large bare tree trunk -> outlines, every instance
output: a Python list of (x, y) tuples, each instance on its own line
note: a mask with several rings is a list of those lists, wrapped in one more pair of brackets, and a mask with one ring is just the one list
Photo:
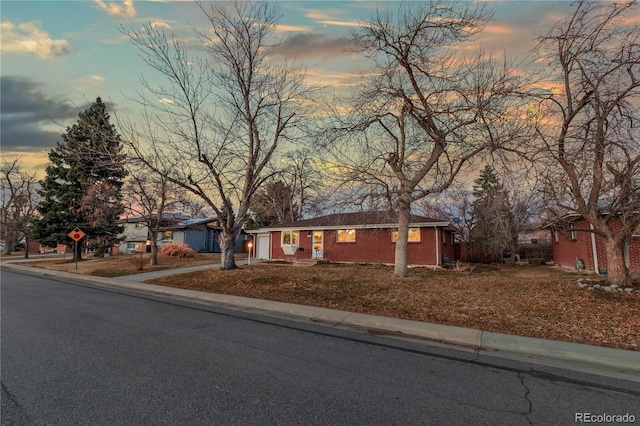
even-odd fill
[(605, 239), (605, 250), (607, 258), (607, 281), (612, 284), (616, 284), (620, 286), (627, 286), (631, 284), (630, 276), (624, 257), (624, 253), (622, 245), (615, 241), (615, 239)]
[(404, 200), (400, 200), (398, 204), (398, 234), (396, 242), (395, 253), (394, 275), (400, 277), (408, 277), (408, 262), (407, 255), (408, 235), (408, 231), (410, 219), (410, 204)]
[[(158, 264), (158, 247), (157, 243), (158, 235), (158, 231), (156, 227), (155, 229), (149, 224), (149, 236), (151, 243), (151, 254), (150, 265), (153, 266)], [(155, 225), (157, 228), (158, 224)], [(158, 222), (159, 223), (159, 219)]]
[(28, 259), (29, 257), (29, 239), (26, 235), (25, 238), (25, 246), (24, 259)]
[(14, 246), (14, 244), (10, 238), (7, 238), (5, 241), (4, 249), (3, 251), (3, 255), (10, 255), (12, 250)]
[(153, 266), (158, 264), (158, 248), (157, 243), (155, 239), (153, 239), (151, 243), (151, 254), (150, 265)]
[(233, 232), (229, 233), (222, 231), (220, 235), (219, 240), (221, 251), (221, 270), (230, 270), (237, 269), (234, 256), (235, 252), (235, 244), (238, 232)]

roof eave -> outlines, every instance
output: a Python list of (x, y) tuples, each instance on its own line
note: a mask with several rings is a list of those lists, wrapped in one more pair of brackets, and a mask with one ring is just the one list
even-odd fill
[[(391, 229), (399, 227), (397, 223), (388, 223), (386, 224), (368, 224), (346, 225), (329, 225), (315, 226), (311, 225), (303, 226), (299, 226), (269, 227), (252, 230), (251, 233), (261, 233), (279, 231), (287, 231), (328, 230), (351, 229)], [(448, 222), (420, 222), (418, 223), (409, 223), (410, 228), (420, 227), (418, 228), (427, 228), (436, 227), (447, 228), (455, 232), (459, 232)]]

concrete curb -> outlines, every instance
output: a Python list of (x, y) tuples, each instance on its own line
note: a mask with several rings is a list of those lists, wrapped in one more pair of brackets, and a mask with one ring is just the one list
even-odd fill
[(543, 357), (599, 366), (636, 373), (640, 373), (640, 352), (629, 350), (618, 349), (568, 342), (557, 341), (538, 338), (509, 335), (491, 332), (483, 331), (481, 348), (488, 350), (507, 351)]
[(120, 278), (106, 278), (89, 276), (17, 265), (1, 264), (2, 269), (21, 271), (47, 276), (53, 276), (108, 286), (113, 286), (143, 292), (204, 301), (234, 307), (280, 313), (334, 324), (395, 333), (405, 336), (436, 341), (483, 350), (508, 352), (591, 365), (640, 374), (640, 352), (630, 350), (616, 349), (576, 343), (510, 335), (466, 328), (357, 313), (317, 307), (228, 295), (202, 292), (143, 283)]
[(446, 325), (426, 323), (417, 321), (408, 320), (386, 317), (382, 317), (364, 314), (352, 313), (343, 322), (343, 324), (377, 330), (400, 333), (406, 336), (416, 337), (420, 338), (476, 348), (481, 348), (481, 338), (482, 332), (477, 330)]

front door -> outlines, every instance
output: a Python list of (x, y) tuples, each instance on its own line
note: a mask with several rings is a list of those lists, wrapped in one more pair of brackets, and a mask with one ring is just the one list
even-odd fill
[(323, 231), (314, 231), (313, 234), (313, 252), (312, 256), (317, 259), (322, 259), (324, 254), (323, 253)]

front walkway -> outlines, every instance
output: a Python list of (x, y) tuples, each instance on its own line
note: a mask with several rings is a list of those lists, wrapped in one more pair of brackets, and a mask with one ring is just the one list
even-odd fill
[[(193, 266), (189, 267), (177, 268), (153, 271), (143, 273), (121, 276), (117, 277), (117, 278), (131, 281), (140, 282), (156, 278), (187, 273), (192, 272), (217, 268), (221, 268), (219, 263), (217, 264), (210, 264)], [(236, 265), (243, 265), (248, 262), (245, 260), (236, 260)]]

